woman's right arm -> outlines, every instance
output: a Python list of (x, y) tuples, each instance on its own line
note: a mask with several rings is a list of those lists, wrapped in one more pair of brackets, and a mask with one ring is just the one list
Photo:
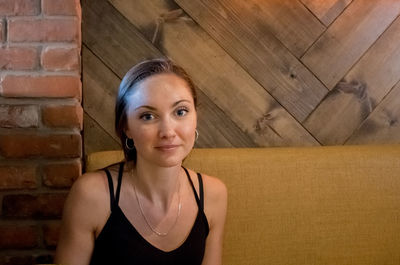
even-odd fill
[(107, 208), (109, 201), (105, 191), (104, 179), (99, 172), (84, 174), (73, 185), (64, 206), (63, 217), (61, 229), (55, 257), (54, 263), (66, 265), (88, 265), (94, 248), (95, 234), (96, 230), (107, 217)]

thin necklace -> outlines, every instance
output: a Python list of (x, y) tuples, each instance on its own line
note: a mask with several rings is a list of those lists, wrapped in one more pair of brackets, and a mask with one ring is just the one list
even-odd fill
[[(136, 189), (136, 185), (133, 185), (136, 199), (138, 203), (138, 204), (141, 214), (147, 225), (156, 235), (162, 237), (167, 236), (172, 229), (173, 229), (176, 224), (181, 211), (181, 201), (180, 190), (180, 186), (179, 175), (178, 177), (178, 193), (179, 199), (178, 208), (178, 212), (174, 222), (169, 229), (165, 232), (161, 232), (156, 230), (150, 223), (145, 215), (143, 211), (142, 206), (138, 197)], [(133, 168), (131, 172), (132, 177), (133, 179)]]

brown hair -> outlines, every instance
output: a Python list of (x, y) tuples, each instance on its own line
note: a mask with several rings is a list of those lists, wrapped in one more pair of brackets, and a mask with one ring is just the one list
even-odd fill
[(132, 148), (127, 148), (126, 143), (131, 140), (126, 136), (125, 131), (127, 128), (127, 123), (128, 97), (134, 90), (135, 86), (143, 80), (154, 75), (164, 73), (172, 73), (183, 79), (187, 84), (193, 97), (195, 108), (197, 105), (197, 95), (193, 81), (191, 79), (185, 70), (167, 58), (160, 58), (143, 61), (132, 67), (126, 74), (122, 80), (120, 85), (115, 108), (115, 129), (117, 134), (121, 141), (126, 160), (136, 162), (137, 154), (132, 141)]

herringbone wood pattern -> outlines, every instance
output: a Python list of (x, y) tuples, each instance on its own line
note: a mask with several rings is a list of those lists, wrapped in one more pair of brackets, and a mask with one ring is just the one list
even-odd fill
[(83, 0), (83, 80), (85, 119), (84, 136), (86, 152), (120, 148), (113, 129), (113, 116), (114, 100), (120, 80), (131, 66), (144, 59), (168, 56), (184, 67), (193, 78), (198, 89), (200, 102), (198, 127), (200, 134), (196, 147), (237, 147), (327, 145), (387, 143), (400, 143), (400, 0), (246, 0)]

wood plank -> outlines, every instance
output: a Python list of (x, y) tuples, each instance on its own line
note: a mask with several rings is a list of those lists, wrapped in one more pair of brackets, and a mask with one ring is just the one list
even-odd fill
[(253, 14), (247, 14), (242, 1), (238, 1), (236, 5), (230, 5), (228, 1), (207, 0), (203, 1), (176, 0), (176, 2), (209, 34), (256, 80), (282, 105), (299, 121), (303, 121), (316, 106), (327, 92), (326, 88), (318, 81), (310, 71), (306, 68), (283, 46), (279, 40), (274, 37), (272, 33), (268, 34), (262, 34), (264, 39), (260, 40), (260, 30), (256, 28), (247, 20), (238, 15), (243, 11), (248, 17)]
[(329, 26), (343, 11), (352, 1), (353, 0), (301, 0), (301, 1), (310, 11), (314, 13), (325, 26)]
[(195, 147), (208, 148), (212, 148), (219, 147), (217, 148), (232, 147), (256, 147), (258, 146), (249, 135), (246, 134), (229, 119), (224, 112), (219, 109), (202, 91), (197, 89), (199, 105), (197, 110), (198, 112), (198, 126), (199, 138), (195, 143)]
[(396, 0), (378, 0), (374, 1), (366, 0), (359, 0), (353, 2), (342, 14), (328, 29), (321, 37), (307, 52), (303, 57), (302, 60), (313, 73), (330, 89), (334, 87), (367, 50), (379, 37), (400, 13), (400, 1)]
[(162, 48), (166, 54), (185, 67), (192, 76), (199, 88), (216, 104), (244, 131), (260, 146), (278, 146), (313, 145), (318, 144), (316, 140), (267, 92), (253, 79), (205, 32), (195, 24), (189, 21), (181, 20), (164, 25), (164, 37), (161, 41)]
[(125, 73), (135, 64), (145, 59), (153, 58), (156, 56), (161, 56), (160, 52), (151, 45), (145, 39), (133, 25), (122, 16), (121, 16), (117, 10), (105, 0), (86, 0), (82, 2), (82, 31), (83, 43), (97, 56), (103, 60), (106, 65), (112, 69), (118, 69), (117, 75), (121, 78), (123, 73)]
[[(299, 58), (323, 32), (325, 28), (313, 15), (310, 11), (305, 8), (302, 4), (296, 1), (286, 0), (259, 1), (255, 0), (246, 1), (236, 0), (231, 0), (228, 5), (239, 5), (242, 11), (239, 15), (248, 20), (259, 32), (259, 37), (262, 39), (264, 35), (268, 35), (273, 34), (293, 53)], [(136, 13), (135, 17), (129, 16), (129, 20), (150, 40), (152, 39), (156, 30), (156, 25), (159, 20), (170, 20), (172, 14), (166, 14), (171, 10), (176, 10), (180, 7), (175, 3), (171, 1), (150, 1), (136, 0), (132, 1), (120, 0), (108, 0), (122, 13)], [(248, 13), (244, 13), (242, 8), (246, 9)], [(143, 12), (135, 12), (135, 10), (140, 10)], [(251, 14), (249, 17), (245, 14)]]
[[(172, 15), (168, 11), (174, 10), (178, 10), (180, 7), (175, 3), (171, 0), (156, 1), (138, 0), (109, 0), (110, 3), (119, 10), (120, 13), (127, 14), (136, 13), (135, 17), (129, 17), (129, 21), (149, 40), (152, 40), (157, 28), (157, 24), (161, 21), (169, 20)], [(122, 6), (125, 9), (121, 9)], [(177, 13), (172, 13), (173, 15)], [(136, 11), (140, 10), (140, 12)]]
[[(117, 76), (108, 68), (88, 49), (86, 45), (83, 45), (82, 49), (83, 75), (82, 79), (84, 92), (83, 95), (83, 106), (86, 113), (108, 134), (116, 141), (119, 142), (119, 139), (115, 132), (114, 126), (115, 116), (114, 107), (115, 109), (115, 101), (118, 91), (118, 89), (121, 79)], [(90, 137), (86, 132), (83, 133), (88, 137)]]
[(343, 144), (367, 117), (398, 81), (400, 77), (400, 16), (386, 31), (381, 37), (362, 58), (357, 64), (335, 88), (304, 123), (305, 127), (323, 144)]
[(363, 122), (359, 128), (349, 139), (345, 144), (400, 144), (400, 137), (399, 139), (400, 131), (400, 81), (384, 99), (367, 119)]
[[(134, 64), (146, 58), (162, 57), (164, 55), (156, 48), (128, 21), (109, 3), (105, 0), (87, 0), (83, 2), (84, 16), (84, 38), (84, 43), (94, 54), (100, 58), (106, 66), (120, 78), (122, 78), (128, 69)], [(254, 146), (255, 144), (247, 134), (239, 129), (203, 92), (199, 90), (199, 97), (207, 107), (202, 110), (204, 117), (199, 117), (198, 122), (198, 127), (199, 131), (203, 137), (197, 144), (198, 147), (230, 147), (228, 146), (241, 147)], [(215, 123), (210, 123), (211, 119)], [(220, 124), (225, 125), (220, 128)]]
[(269, 41), (271, 33), (280, 41), (299, 59), (305, 52), (325, 30), (325, 26), (306, 8), (300, 2), (291, 0), (271, 0), (267, 1), (249, 0), (245, 1), (241, 0), (230, 0), (228, 1), (222, 1), (226, 6), (238, 7), (231, 11), (240, 11), (235, 14), (242, 20), (245, 20), (247, 25), (251, 27), (255, 34), (259, 37), (260, 41)]
[(121, 148), (118, 142), (114, 139), (106, 132), (103, 129), (97, 122), (84, 112), (84, 133), (85, 131), (84, 138), (84, 151), (85, 155), (95, 152), (101, 151), (112, 150), (120, 150)]
[[(180, 18), (163, 24), (162, 36), (159, 43), (160, 47), (168, 57), (172, 58), (181, 65), (189, 72), (200, 89), (228, 116), (260, 146), (314, 145), (318, 144), (310, 134), (256, 82), (204, 31), (197, 25), (185, 17)], [(112, 2), (132, 23), (139, 23), (136, 27), (141, 28), (142, 22), (138, 21), (136, 14), (147, 12), (136, 8), (129, 8), (130, 3), (123, 1)], [(163, 10), (164, 15), (169, 10)], [(160, 2), (151, 0), (148, 2)]]

